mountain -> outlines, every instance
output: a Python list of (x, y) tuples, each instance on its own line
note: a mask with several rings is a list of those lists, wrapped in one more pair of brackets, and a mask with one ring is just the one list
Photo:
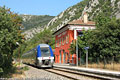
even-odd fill
[[(47, 23), (46, 23), (44, 27), (39, 27), (30, 29), (24, 32), (24, 34), (28, 34), (25, 37), (28, 39), (32, 39), (28, 41), (27, 42), (25, 46), (22, 51), (23, 51), (23, 53), (27, 51), (28, 51), (33, 48), (40, 43), (44, 43), (46, 42), (50, 44), (50, 45), (54, 47), (51, 48), (55, 48), (55, 41), (53, 36), (52, 33), (63, 26), (69, 22), (77, 19), (81, 19), (84, 13), (87, 12), (88, 14), (88, 19), (91, 20), (95, 21), (96, 17), (100, 14), (98, 13), (102, 13), (107, 17), (116, 17), (117, 19), (120, 18), (120, 0), (84, 0), (80, 2), (75, 5), (70, 7), (64, 11), (62, 12), (57, 16), (52, 19)], [(24, 16), (26, 17), (23, 17), (23, 20), (27, 21), (26, 19), (30, 20), (32, 18)], [(44, 32), (38, 33), (36, 35), (36, 32), (39, 32), (42, 31)], [(37, 20), (36, 19), (35, 24), (37, 24)], [(28, 24), (30, 23), (25, 22)]]
[(54, 18), (54, 16), (44, 15), (38, 15), (40, 16), (36, 15), (20, 15), (23, 19), (23, 23), (22, 23), (24, 27), (24, 30), (28, 30), (32, 28), (36, 28), (42, 26), (40, 27), (44, 27), (44, 25), (46, 25), (50, 20)]
[(48, 15), (42, 16), (37, 16), (27, 15), (23, 15), (23, 22), (24, 20), (23, 25), (25, 26), (25, 30), (28, 30), (23, 33), (26, 34), (26, 39), (30, 39), (35, 36), (34, 35), (34, 34), (39, 33), (39, 32), (44, 30), (44, 28), (46, 28), (52, 30), (53, 32), (60, 28), (69, 22), (77, 19), (81, 19), (84, 13), (87, 12), (88, 14), (88, 19), (91, 20), (95, 21), (95, 18), (100, 14), (98, 13), (103, 13), (105, 16), (112, 17), (120, 18), (120, 0), (84, 0), (80, 2), (75, 5), (72, 6), (67, 9), (59, 14), (59, 15), (55, 17), (51, 16), (46, 16)]
[(94, 21), (98, 14), (99, 16), (99, 13), (102, 13), (107, 16), (112, 17), (120, 18), (120, 0), (84, 0), (75, 5), (71, 7), (70, 7), (66, 10), (60, 13), (59, 15), (55, 17), (48, 23), (46, 27), (49, 28), (53, 31), (55, 31), (60, 28), (64, 25), (71, 21), (73, 21), (73, 20), (82, 18), (83, 14), (83, 13), (87, 12), (89, 16), (88, 18), (89, 20), (93, 20)]
[(38, 15), (40, 16), (36, 15), (19, 15), (21, 16), (23, 20), (22, 25), (25, 27), (21, 30), (23, 30), (23, 33), (21, 34), (25, 34), (25, 37), (27, 40), (33, 38), (31, 37), (35, 37), (33, 36), (38, 33), (43, 30), (44, 30), (44, 28), (49, 21), (54, 18), (54, 16), (44, 15)]

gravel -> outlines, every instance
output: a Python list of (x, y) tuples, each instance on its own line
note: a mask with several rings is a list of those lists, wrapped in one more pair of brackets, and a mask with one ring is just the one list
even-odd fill
[[(29, 70), (25, 71), (24, 72), (23, 76), (20, 78), (10, 78), (12, 79), (9, 78), (8, 80), (70, 80), (70, 79), (57, 74), (49, 72), (48, 70), (53, 70), (51, 69), (46, 68), (44, 69), (45, 68), (41, 69), (31, 66), (23, 64), (22, 63), (22, 67), (27, 66), (29, 67)], [(93, 79), (82, 76), (79, 76), (78, 79), (81, 80), (93, 80)], [(64, 73), (57, 71), (55, 72), (59, 72), (59, 73), (68, 75), (68, 73)], [(77, 76), (69, 74), (71, 76), (77, 77)], [(5, 78), (4, 80), (6, 80)], [(95, 78), (94, 80), (96, 80)]]
[(69, 79), (56, 74), (48, 72), (43, 69), (39, 69), (34, 67), (29, 66), (29, 70), (24, 72), (25, 73), (25, 77), (22, 79), (24, 79), (27, 80), (25, 79), (32, 80), (69, 80)]

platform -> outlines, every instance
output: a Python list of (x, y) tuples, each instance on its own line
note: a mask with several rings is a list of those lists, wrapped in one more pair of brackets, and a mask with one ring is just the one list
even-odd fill
[(67, 69), (79, 71), (84, 72), (90, 73), (103, 75), (116, 77), (119, 78), (120, 78), (120, 72), (118, 71), (113, 71), (101, 69), (89, 68), (85, 68), (78, 66), (79, 67), (75, 66), (72, 66), (68, 64), (59, 64), (55, 63), (54, 66), (55, 67)]

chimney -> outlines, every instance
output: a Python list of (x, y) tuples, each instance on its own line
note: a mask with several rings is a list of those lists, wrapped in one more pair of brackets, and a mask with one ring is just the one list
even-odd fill
[(83, 15), (83, 22), (86, 23), (88, 22), (88, 14), (85, 12)]

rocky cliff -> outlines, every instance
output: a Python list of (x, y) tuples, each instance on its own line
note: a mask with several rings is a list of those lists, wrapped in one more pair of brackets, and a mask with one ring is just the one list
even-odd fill
[(71, 7), (70, 7), (66, 10), (62, 12), (57, 16), (52, 19), (47, 25), (46, 27), (52, 29), (52, 31), (54, 31), (60, 28), (64, 25), (73, 20), (82, 18), (83, 14), (83, 13), (87, 12), (89, 16), (89, 20), (94, 20), (97, 15), (102, 12), (102, 13), (106, 14), (106, 16), (112, 17), (116, 17), (117, 19), (120, 18), (120, 0), (84, 0), (79, 3)]
[(37, 16), (39, 15), (20, 15), (22, 18), (23, 19), (23, 23), (22, 23), (24, 27), (22, 30), (23, 30), (23, 33), (21, 34), (24, 34), (26, 39), (28, 40), (29, 39), (33, 38), (35, 34), (40, 33), (40, 31), (43, 31), (45, 26), (46, 26), (46, 23), (47, 25), (49, 21), (55, 17), (53, 16), (43, 15)]

